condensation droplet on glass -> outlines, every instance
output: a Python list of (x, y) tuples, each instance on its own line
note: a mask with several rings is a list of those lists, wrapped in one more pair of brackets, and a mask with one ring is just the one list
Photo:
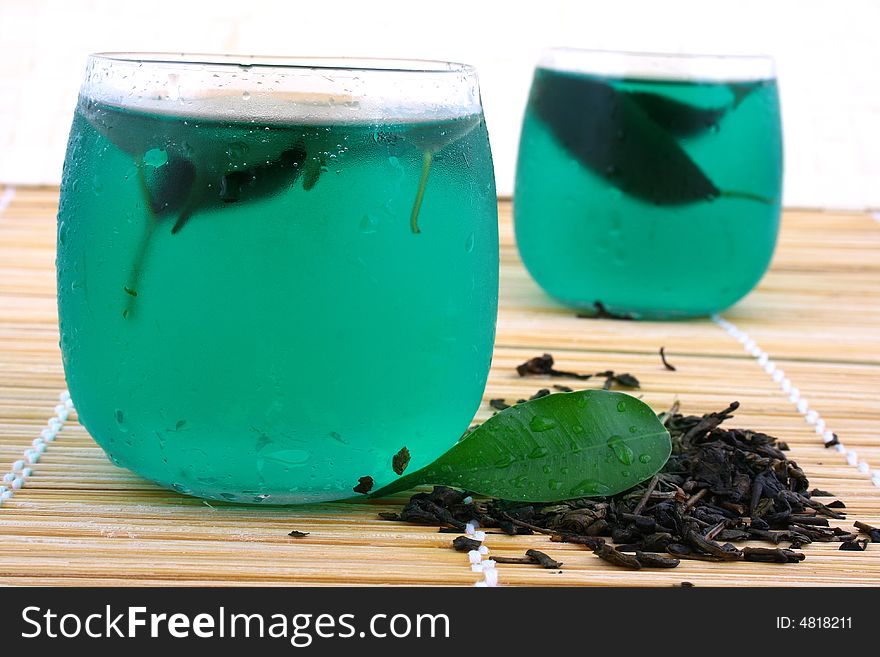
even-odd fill
[(475, 237), (474, 233), (470, 233), (465, 241), (465, 250), (468, 254), (473, 251), (475, 243)]
[(377, 232), (379, 224), (379, 219), (369, 214), (365, 214), (362, 218), (359, 224), (359, 231), (364, 234), (372, 234)]

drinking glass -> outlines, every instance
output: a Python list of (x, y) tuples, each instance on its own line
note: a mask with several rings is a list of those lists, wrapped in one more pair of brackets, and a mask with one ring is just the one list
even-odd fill
[(480, 402), (492, 354), (497, 304), (498, 249), (496, 200), (491, 157), (475, 70), (467, 65), (414, 61), (103, 54), (90, 57), (74, 117), (65, 164), (58, 221), (58, 296), (62, 351), (68, 384), (82, 423), (115, 463), (181, 493), (236, 502), (299, 503), (345, 498), (392, 481), (409, 455), (409, 470), (431, 463), (463, 434)]
[(773, 61), (765, 57), (658, 55), (553, 48), (543, 54), (536, 68), (523, 124), (518, 159), (514, 203), (516, 241), (524, 263), (541, 288), (563, 303), (588, 312), (608, 312), (630, 317), (664, 319), (707, 315), (732, 305), (754, 287), (768, 268), (778, 233), (782, 175), (782, 144), (779, 105)]

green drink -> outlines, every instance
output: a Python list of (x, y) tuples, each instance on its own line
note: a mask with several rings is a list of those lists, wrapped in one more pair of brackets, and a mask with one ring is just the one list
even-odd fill
[(675, 318), (710, 314), (732, 305), (755, 286), (770, 264), (778, 229), (782, 167), (779, 103), (771, 62), (758, 58), (672, 58), (564, 50), (551, 52), (536, 70), (522, 130), (515, 193), (515, 224), (518, 247), (529, 272), (550, 295), (572, 307), (593, 310), (598, 302), (611, 312), (646, 318)]
[[(144, 63), (197, 89), (208, 76), (233, 77), (250, 92), (206, 94), (183, 105), (178, 98), (155, 102), (147, 92), (127, 103), (105, 89), (100, 72), (129, 73), (140, 63), (96, 57), (76, 110), (64, 173), (58, 235), (58, 280), (62, 351), (69, 386), (83, 424), (116, 463), (183, 493), (238, 502), (293, 503), (348, 498), (361, 477), (371, 477), (377, 487), (396, 478), (391, 459), (405, 446), (411, 455), (410, 469), (423, 466), (441, 454), (466, 430), (482, 396), (492, 351), (497, 301), (498, 248), (495, 196), (489, 147), (472, 70), (445, 66), (423, 71), (312, 66)], [(454, 102), (437, 103), (419, 96), (424, 85), (444, 87)], [(254, 91), (273, 81), (287, 93)], [(413, 94), (373, 102), (378, 92)]]

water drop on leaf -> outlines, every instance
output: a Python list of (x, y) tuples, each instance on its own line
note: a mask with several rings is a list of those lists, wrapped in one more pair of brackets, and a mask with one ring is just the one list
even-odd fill
[(621, 437), (617, 435), (613, 435), (608, 440), (608, 445), (612, 450), (614, 454), (620, 462), (626, 465), (632, 464), (634, 455), (632, 449), (625, 443)]

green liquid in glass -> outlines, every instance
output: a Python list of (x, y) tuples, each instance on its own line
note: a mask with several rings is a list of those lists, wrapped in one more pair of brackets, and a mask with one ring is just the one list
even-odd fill
[[(67, 380), (81, 421), (113, 461), (163, 485), (188, 494), (239, 502), (294, 503), (349, 498), (360, 476), (372, 476), (377, 487), (395, 479), (391, 458), (405, 445), (412, 455), (410, 470), (424, 466), (445, 451), (466, 429), (481, 399), (491, 358), (497, 303), (498, 247), (494, 183), (485, 125), (481, 116), (416, 123), (305, 125), (211, 120), (142, 114), (81, 100), (70, 136), (58, 222), (58, 278), (61, 343)], [(414, 233), (410, 216), (428, 159), (430, 169)]]
[(778, 229), (782, 168), (779, 104), (774, 80), (727, 83), (602, 78), (538, 68), (536, 72), (521, 135), (514, 204), (516, 237), (522, 259), (535, 280), (551, 295), (569, 306), (592, 310), (597, 300), (611, 311), (646, 318), (675, 318), (710, 314), (732, 305), (755, 286), (770, 264)]

